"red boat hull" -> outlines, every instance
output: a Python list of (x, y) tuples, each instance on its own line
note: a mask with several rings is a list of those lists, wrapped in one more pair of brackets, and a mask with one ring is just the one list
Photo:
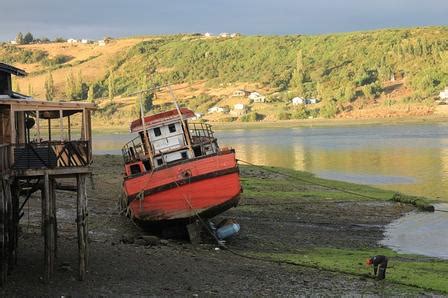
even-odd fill
[(210, 218), (238, 204), (241, 189), (239, 172), (233, 150), (228, 152), (189, 161), (135, 177), (129, 177), (123, 183), (130, 215), (134, 220), (148, 223), (154, 222), (188, 220), (200, 216), (204, 218)]

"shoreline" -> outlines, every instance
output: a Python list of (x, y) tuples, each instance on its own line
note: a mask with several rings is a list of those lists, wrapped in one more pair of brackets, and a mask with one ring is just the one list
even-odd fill
[[(423, 124), (429, 124), (444, 123), (448, 122), (448, 116), (431, 115), (433, 116), (404, 117), (390, 118), (356, 119), (346, 119), (342, 118), (334, 119), (316, 119), (294, 120), (263, 121), (253, 122), (205, 122), (211, 125), (216, 130), (249, 129), (266, 129), (270, 128), (274, 129), (304, 127), (325, 127), (358, 126), (373, 125), (371, 126), (390, 125)], [(129, 133), (129, 129), (126, 127), (97, 127), (93, 129), (93, 133), (98, 135), (111, 134), (120, 134)]]

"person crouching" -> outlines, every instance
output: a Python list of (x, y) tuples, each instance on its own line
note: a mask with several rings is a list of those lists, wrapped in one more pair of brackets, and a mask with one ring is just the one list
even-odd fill
[(366, 264), (370, 266), (374, 265), (373, 266), (374, 274), (375, 275), (377, 279), (381, 280), (385, 279), (386, 275), (386, 271), (388, 262), (388, 258), (385, 256), (381, 255), (377, 255), (368, 259)]

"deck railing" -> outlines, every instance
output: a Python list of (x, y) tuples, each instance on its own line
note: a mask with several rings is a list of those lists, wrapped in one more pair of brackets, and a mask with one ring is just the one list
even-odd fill
[[(211, 125), (204, 123), (188, 123), (192, 143), (193, 147), (196, 146), (202, 146), (209, 144), (216, 143), (213, 130), (212, 131)], [(128, 163), (140, 160), (146, 155), (145, 148), (140, 136), (137, 137), (125, 144), (126, 145), (122, 148), (122, 152), (123, 158), (125, 163)], [(163, 154), (163, 152), (155, 149), (153, 144), (151, 142), (151, 150), (156, 154)], [(165, 140), (178, 136), (178, 135), (171, 135)]]
[(90, 141), (59, 141), (57, 142), (46, 142), (38, 143), (20, 144), (12, 145), (14, 156), (14, 162), (12, 167), (15, 169), (38, 169), (47, 168), (51, 169), (55, 168), (74, 167), (85, 167), (91, 164)]
[(192, 137), (202, 138), (213, 139), (214, 137), (214, 133), (211, 127), (211, 125), (204, 123), (189, 123), (190, 133)]
[(216, 141), (213, 130), (212, 131), (211, 125), (204, 123), (189, 123), (190, 131), (190, 133), (192, 140), (193, 145), (199, 145), (210, 144)]
[(0, 174), (4, 173), (10, 169), (10, 164), (11, 166), (10, 159), (11, 158), (10, 151), (10, 146), (5, 144), (0, 144)]
[(122, 149), (122, 153), (124, 160), (125, 164), (126, 163), (132, 162), (138, 160), (143, 156), (145, 156), (145, 151), (144, 146), (142, 143), (140, 135), (132, 140), (125, 144), (125, 145)]

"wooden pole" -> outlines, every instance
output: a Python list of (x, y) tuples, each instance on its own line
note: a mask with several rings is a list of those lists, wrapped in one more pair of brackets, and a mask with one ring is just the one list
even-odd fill
[(9, 245), (8, 240), (8, 208), (7, 210), (8, 204), (7, 205), (8, 197), (8, 183), (6, 179), (3, 179), (0, 175), (0, 237), (0, 286), (4, 286), (7, 280), (8, 266), (9, 261), (8, 258), (9, 255), (8, 250)]
[(48, 132), (49, 142), (51, 143), (52, 138), (51, 125), (51, 118), (49, 118), (48, 121)]
[(83, 213), (84, 221), (83, 230), (85, 242), (85, 264), (86, 268), (87, 268), (89, 261), (89, 250), (88, 243), (89, 245), (88, 228), (88, 213), (87, 209), (88, 205), (87, 188), (87, 175), (83, 175), (84, 182), (83, 186), (84, 198), (83, 206), (84, 208)]
[(9, 184), (9, 192), (11, 203), (11, 210), (12, 214), (11, 221), (10, 237), (11, 247), (11, 269), (17, 264), (17, 260), (18, 236), (19, 213), (19, 208), (20, 204), (19, 199), (19, 191), (17, 183), (12, 183), (12, 190)]
[(63, 115), (63, 111), (61, 110), (59, 111), (60, 123), (60, 139), (62, 143), (64, 140), (64, 130)]
[(85, 223), (85, 206), (84, 208), (85, 200), (85, 196), (86, 182), (85, 175), (79, 174), (77, 176), (77, 224), (78, 240), (79, 262), (79, 280), (84, 280), (86, 271), (86, 239), (85, 234), (86, 230)]
[(36, 120), (37, 136), (37, 140), (39, 143), (41, 138), (40, 133), (40, 114), (38, 110), (36, 112)]
[(55, 192), (55, 182), (54, 178), (49, 178), (48, 184), (49, 194), (49, 207), (50, 227), (50, 231), (49, 229), (50, 235), (50, 271), (52, 275), (54, 272), (54, 268), (56, 248), (56, 229), (57, 231), (56, 222), (56, 218), (55, 197), (56, 199)]
[(42, 195), (42, 210), (44, 221), (43, 220), (44, 240), (44, 261), (45, 265), (44, 276), (44, 280), (47, 284), (49, 282), (52, 270), (51, 265), (51, 241), (50, 236), (51, 238), (50, 214), (50, 196), (49, 177), (48, 173), (45, 173), (44, 180), (44, 185)]
[(70, 114), (68, 117), (68, 140), (71, 141), (71, 125)]

